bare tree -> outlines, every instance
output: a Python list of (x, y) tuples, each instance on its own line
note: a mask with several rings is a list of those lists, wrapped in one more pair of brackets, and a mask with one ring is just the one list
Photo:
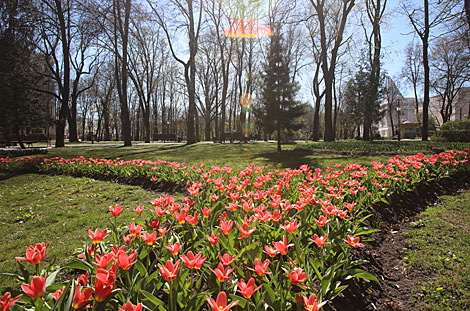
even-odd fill
[(225, 131), (226, 115), (226, 107), (228, 95), (230, 67), (232, 55), (233, 39), (223, 35), (223, 29), (229, 21), (229, 17), (225, 15), (222, 6), (222, 2), (216, 1), (209, 1), (205, 9), (211, 23), (214, 28), (214, 32), (219, 52), (218, 58), (220, 62), (220, 68), (222, 76), (222, 91), (217, 103), (216, 104), (216, 108), (220, 105), (221, 116), (220, 121), (220, 125), (215, 127), (218, 129), (218, 133), (216, 130), (216, 136), (220, 142)]
[[(189, 56), (186, 62), (175, 53), (174, 38), (171, 33), (171, 26), (167, 17), (163, 14), (165, 11), (162, 5), (159, 6), (151, 0), (147, 0), (157, 18), (157, 21), (165, 33), (173, 58), (178, 62), (184, 66), (184, 73), (186, 85), (188, 93), (188, 106), (187, 129), (187, 143), (192, 144), (196, 142), (195, 129), (196, 103), (196, 96), (195, 92), (196, 82), (196, 64), (195, 59), (198, 49), (198, 43), (203, 17), (203, 3), (199, 1), (199, 10), (194, 5), (197, 0), (172, 0), (167, 3), (172, 8), (166, 8), (167, 13), (170, 9), (174, 9), (172, 18), (174, 22), (178, 21), (180, 25), (174, 25), (177, 29), (184, 28), (188, 39)], [(182, 20), (177, 17), (182, 17)]]
[[(381, 69), (380, 59), (381, 55), (381, 45), (382, 41), (381, 36), (381, 25), (386, 7), (387, 0), (365, 0), (367, 18), (370, 24), (371, 29), (369, 34), (368, 28), (363, 22), (362, 24), (365, 34), (365, 38), (368, 48), (368, 57), (371, 70), (370, 85), (371, 90), (370, 94), (378, 95), (380, 81)], [(372, 136), (370, 132), (372, 121), (369, 114), (365, 116), (364, 123), (364, 127), (363, 140), (371, 140)], [(370, 98), (369, 102), (374, 102), (377, 98)]]
[(443, 123), (449, 121), (453, 113), (453, 107), (457, 96), (460, 90), (470, 79), (470, 52), (461, 40), (447, 40), (442, 38), (437, 41), (436, 45), (432, 48), (430, 57), (433, 76), (431, 83), (432, 88), (435, 90), (440, 98), (440, 113)]
[(401, 77), (405, 78), (406, 82), (412, 86), (415, 99), (415, 112), (418, 123), (421, 121), (418, 119), (420, 97), (419, 99), (418, 94), (419, 86), (422, 82), (422, 49), (420, 45), (410, 42), (407, 46), (405, 52), (405, 63), (402, 69), (401, 73)]
[(63, 147), (65, 142), (65, 129), (67, 117), (69, 113), (70, 89), (71, 74), (70, 65), (71, 22), (72, 6), (71, 0), (58, 0), (50, 1), (42, 0), (38, 4), (38, 9), (41, 13), (41, 18), (39, 21), (40, 33), (37, 46), (38, 49), (43, 56), (48, 69), (46, 77), (55, 81), (57, 92), (53, 92), (49, 89), (45, 89), (37, 88), (38, 91), (50, 94), (57, 98), (60, 103), (58, 118), (56, 121), (56, 147)]
[(152, 97), (155, 93), (161, 60), (159, 57), (161, 53), (162, 43), (159, 32), (151, 23), (147, 23), (149, 20), (144, 12), (139, 12), (141, 13), (132, 20), (133, 26), (131, 30), (132, 35), (131, 39), (129, 63), (129, 75), (134, 84), (139, 101), (139, 109), (142, 113), (144, 133), (144, 141), (150, 144), (151, 127), (150, 122)]
[[(316, 17), (319, 23), (320, 41), (320, 52), (321, 64), (325, 88), (325, 128), (324, 141), (333, 141), (335, 134), (333, 127), (332, 113), (333, 95), (333, 85), (338, 54), (339, 49), (343, 42), (343, 36), (348, 16), (355, 4), (355, 0), (330, 1), (324, 0), (309, 0), (316, 12)], [(331, 38), (332, 42), (330, 48), (327, 44)]]
[(409, 4), (402, 2), (403, 10), (410, 22), (414, 30), (422, 42), (422, 57), (424, 73), (424, 85), (422, 138), (423, 142), (428, 140), (429, 117), (430, 80), (430, 70), (428, 53), (431, 29), (438, 27), (444, 23), (448, 22), (455, 17), (455, 9), (458, 4), (457, 1), (451, 0), (442, 1), (440, 0), (430, 0), (423, 0), (423, 6), (418, 8), (414, 8)]

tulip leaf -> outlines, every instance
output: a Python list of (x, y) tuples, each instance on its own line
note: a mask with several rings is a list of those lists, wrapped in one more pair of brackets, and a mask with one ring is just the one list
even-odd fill
[(64, 268), (59, 268), (59, 269), (48, 275), (46, 281), (45, 286), (46, 288), (52, 285), (55, 281), (57, 274)]
[(146, 276), (148, 272), (147, 271), (147, 270), (144, 265), (143, 265), (141, 261), (137, 261), (135, 264), (136, 269), (138, 270), (140, 275), (142, 278)]
[(93, 266), (89, 263), (80, 259), (73, 257), (72, 258), (72, 262), (66, 266), (72, 269), (76, 269), (84, 271), (88, 271), (93, 270)]
[(155, 307), (158, 307), (158, 310), (165, 311), (165, 309), (163, 306), (165, 305), (163, 301), (156, 297), (152, 294), (151, 293), (144, 290), (139, 291), (145, 296), (146, 300), (150, 301)]
[(376, 277), (369, 273), (361, 269), (351, 269), (347, 272), (351, 276), (347, 278), (350, 278), (355, 277), (364, 279), (365, 280), (376, 282), (378, 284), (380, 284), (379, 280)]
[(268, 283), (264, 283), (266, 284), (263, 284), (263, 288), (266, 290), (267, 296), (267, 301), (268, 305), (272, 307), (275, 310), (279, 310), (280, 308), (280, 303), (279, 298), (278, 300), (274, 291)]
[(245, 308), (245, 306), (248, 302), (249, 303), (245, 298), (232, 294), (230, 294), (229, 297), (230, 297), (232, 301), (237, 301), (237, 300), (239, 301), (238, 306), (242, 307), (240, 308)]

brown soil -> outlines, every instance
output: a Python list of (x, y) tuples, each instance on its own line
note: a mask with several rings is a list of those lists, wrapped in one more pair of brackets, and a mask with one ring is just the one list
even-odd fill
[(454, 194), (462, 190), (470, 189), (470, 177), (467, 173), (461, 175), (419, 185), (414, 191), (394, 196), (390, 205), (380, 203), (373, 206), (372, 210), (375, 216), (374, 225), (380, 224), (381, 231), (372, 235), (375, 241), (367, 243), (366, 247), (355, 252), (354, 256), (359, 259), (364, 259), (369, 262), (361, 267), (376, 276), (379, 280), (381, 285), (361, 280), (353, 280), (348, 283), (349, 287), (331, 302), (324, 306), (324, 310), (334, 311), (345, 310), (356, 311), (363, 310), (367, 311), (371, 310), (410, 311), (415, 309), (415, 303), (412, 299), (414, 294), (419, 293), (419, 284), (433, 277), (425, 271), (406, 271), (403, 266), (403, 258), (409, 246), (403, 232), (410, 228), (411, 221), (418, 220), (420, 212), (425, 210), (429, 206), (438, 202), (440, 195)]

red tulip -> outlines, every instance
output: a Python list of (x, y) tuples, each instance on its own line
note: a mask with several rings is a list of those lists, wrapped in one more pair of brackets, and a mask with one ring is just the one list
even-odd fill
[(161, 219), (154, 219), (149, 222), (149, 226), (153, 228), (154, 229), (155, 229), (159, 228), (160, 220)]
[(325, 242), (328, 236), (326, 235), (322, 237), (320, 237), (316, 234), (314, 234), (314, 238), (313, 241), (318, 245), (316, 246), (321, 247), (325, 245), (326, 244), (332, 244), (329, 242)]
[(150, 234), (147, 232), (146, 232), (141, 236), (144, 241), (148, 246), (152, 246), (157, 240), (161, 239), (161, 237), (156, 237), (157, 232), (152, 232), (154, 233)]
[(314, 218), (313, 219), (317, 224), (318, 226), (322, 227), (326, 225), (330, 220), (329, 218), (328, 220), (328, 218), (324, 216), (320, 216), (318, 220)]
[(160, 236), (164, 236), (165, 234), (168, 230), (168, 228), (164, 227), (160, 227), (157, 229), (160, 235)]
[(205, 207), (203, 207), (202, 214), (203, 212), (203, 217), (205, 218), (209, 218), (210, 214), (212, 209)]
[(282, 213), (280, 214), (279, 210), (275, 209), (273, 213), (271, 218), (273, 222), (278, 222), (282, 219), (285, 214), (286, 213)]
[(200, 253), (199, 253), (195, 256), (192, 251), (188, 251), (187, 255), (180, 255), (180, 257), (188, 268), (191, 269), (195, 268), (196, 269), (200, 269), (207, 258)]
[(82, 287), (81, 284), (77, 284), (76, 288), (75, 286), (75, 291), (72, 302), (72, 306), (74, 309), (78, 309), (89, 301), (93, 293), (93, 289), (92, 288), (88, 288), (81, 292)]
[(141, 311), (143, 306), (142, 305), (140, 302), (137, 306), (135, 306), (130, 302), (128, 301), (127, 303), (123, 305), (122, 309), (119, 309), (119, 311)]
[(117, 263), (115, 262), (110, 268), (109, 270), (104, 269), (99, 267), (96, 273), (96, 280), (98, 280), (102, 283), (108, 285), (114, 285), (115, 283), (117, 272)]
[(263, 264), (259, 258), (256, 258), (255, 261), (255, 269), (249, 268), (248, 269), (255, 272), (261, 277), (267, 274), (271, 274), (273, 272), (268, 272), (267, 270), (270, 263), (270, 260), (268, 259), (265, 260)]
[(45, 292), (45, 288), (46, 278), (37, 276), (34, 276), (31, 282), (31, 285), (27, 284), (22, 284), (21, 287), (24, 292), (25, 293), (29, 296), (34, 298), (38, 298), (43, 296)]
[(25, 261), (26, 261), (32, 264), (38, 264), (43, 261), (43, 259), (49, 254), (46, 251), (49, 245), (49, 242), (46, 246), (44, 242), (42, 243), (36, 243), (34, 247), (30, 245), (26, 251), (26, 258), (20, 257), (15, 257), (16, 260)]
[(233, 225), (233, 221), (232, 220), (228, 221), (225, 221), (221, 220), (220, 223), (220, 227), (217, 228), (221, 229), (224, 234), (227, 235), (229, 234), (231, 230)]
[(264, 252), (269, 256), (273, 258), (274, 257), (278, 254), (280, 253), (277, 251), (278, 250), (267, 245), (265, 246), (265, 250)]
[[(57, 302), (59, 300), (63, 293), (65, 289), (65, 286), (63, 286), (62, 289), (59, 289), (57, 290), (51, 295), (54, 300), (55, 301)], [(1, 304), (0, 306), (0, 310), (4, 310), (1, 308)]]
[(144, 210), (144, 206), (138, 206), (135, 208), (135, 212), (139, 215), (140, 215), (142, 214)]
[(248, 223), (244, 221), (243, 225), (241, 227), (238, 223), (237, 226), (239, 228), (241, 236), (239, 239), (241, 240), (242, 239), (250, 236), (256, 229), (256, 227), (250, 228)]
[(312, 294), (308, 299), (304, 294), (303, 299), (306, 311), (318, 311), (322, 306), (326, 304), (326, 301), (319, 304), (318, 304), (316, 295)]
[(0, 300), (0, 311), (8, 311), (10, 307), (18, 301), (22, 296), (23, 295), (18, 295), (18, 296), (11, 300), (11, 294), (10, 292), (6, 292)]
[(88, 282), (89, 275), (88, 270), (86, 273), (78, 276), (77, 279), (78, 283), (82, 285), (83, 286), (87, 286)]
[(172, 261), (168, 260), (167, 261), (165, 265), (165, 266), (158, 264), (158, 266), (163, 277), (165, 281), (172, 281), (176, 278), (180, 264), (180, 260), (177, 261), (176, 264), (173, 264)]
[(294, 244), (287, 244), (287, 238), (284, 234), (283, 239), (283, 241), (277, 242), (273, 242), (274, 247), (280, 254), (285, 255), (288, 253), (288, 248), (292, 246), (294, 246)]
[(114, 261), (114, 254), (112, 253), (104, 254), (103, 252), (102, 255), (98, 255), (98, 253), (95, 257), (96, 262), (93, 262), (97, 267), (98, 268), (106, 269), (111, 262), (113, 259)]
[(297, 224), (297, 219), (295, 219), (291, 222), (287, 221), (285, 221), (284, 226), (279, 226), (282, 228), (287, 231), (287, 232), (292, 234), (295, 233), (296, 229), (301, 225), (299, 224)]
[(288, 273), (290, 282), (294, 285), (304, 286), (305, 288), (305, 284), (302, 283), (307, 279), (307, 274), (300, 268), (298, 268), (291, 272), (288, 271), (283, 268), (286, 273)]
[(248, 299), (252, 296), (255, 291), (259, 290), (262, 286), (262, 285), (259, 286), (255, 288), (255, 282), (254, 278), (251, 278), (246, 284), (243, 279), (239, 282), (237, 282), (239, 288), (240, 289), (236, 291), (240, 292), (246, 299)]
[(180, 213), (174, 212), (174, 214), (173, 214), (175, 218), (179, 224), (184, 224), (186, 221), (187, 212), (186, 209), (182, 209)]
[(230, 255), (226, 253), (227, 254), (222, 255), (219, 253), (218, 255), (221, 263), (222, 263), (223, 266), (230, 266), (233, 262), (235, 260), (236, 256), (230, 256)]
[(96, 279), (95, 282), (95, 298), (96, 302), (102, 302), (106, 300), (107, 298), (111, 293), (115, 285), (111, 285), (101, 281), (102, 280)]
[(117, 203), (114, 207), (112, 206), (111, 205), (109, 209), (111, 213), (114, 217), (115, 217), (119, 216), (123, 210), (123, 207), (118, 205)]
[(230, 274), (234, 269), (230, 269), (229, 267), (225, 268), (224, 267), (220, 262), (218, 266), (214, 271), (213, 269), (209, 267), (210, 270), (214, 273), (218, 280), (218, 281), (222, 283), (228, 279)]
[(94, 232), (89, 229), (88, 232), (93, 244), (97, 244), (101, 243), (104, 238), (106, 237), (107, 229), (105, 229), (101, 232), (100, 228), (96, 228), (95, 232)]
[(355, 248), (364, 247), (364, 244), (360, 243), (359, 244), (360, 239), (359, 237), (355, 237), (348, 235), (347, 237), (347, 241), (345, 238), (345, 241), (351, 246)]
[(216, 237), (212, 232), (210, 236), (206, 236), (206, 237), (212, 245), (216, 245), (218, 243), (220, 236), (220, 232)]
[(233, 300), (228, 306), (227, 303), (227, 298), (225, 292), (220, 292), (217, 297), (217, 299), (215, 302), (211, 297), (205, 296), (205, 297), (210, 306), (212, 311), (228, 311), (233, 307), (239, 303), (239, 300), (233, 302)]
[(128, 255), (127, 252), (121, 251), (118, 253), (117, 257), (117, 261), (120, 267), (124, 270), (128, 270), (131, 266), (135, 264), (136, 261), (134, 261), (137, 255), (137, 251), (133, 250)]
[(194, 215), (195, 216), (187, 215), (186, 218), (186, 222), (187, 220), (189, 224), (193, 226), (197, 225), (198, 221), (198, 215), (196, 211)]
[(169, 243), (167, 244), (169, 245), (164, 247), (169, 250), (172, 254), (176, 256), (179, 252), (181, 248), (184, 244), (184, 242), (182, 246), (179, 241), (173, 244)]
[(141, 231), (143, 227), (141, 224), (140, 224), (136, 226), (135, 223), (129, 223), (129, 234), (134, 237), (140, 236), (141, 235)]

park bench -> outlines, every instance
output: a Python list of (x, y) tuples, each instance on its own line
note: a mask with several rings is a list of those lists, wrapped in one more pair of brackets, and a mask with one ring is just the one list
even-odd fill
[(164, 141), (162, 142), (169, 141), (177, 141), (177, 135), (175, 134), (162, 134), (156, 133), (154, 134), (153, 135), (153, 140), (156, 141)]
[(45, 142), (49, 146), (51, 140), (49, 137), (42, 133), (34, 133), (32, 134), (22, 135), (18, 135), (14, 134), (9, 137), (9, 139), (3, 139), (0, 141), (0, 145), (7, 145), (8, 143), (12, 145), (16, 145), (17, 144), (21, 141), (30, 147), (32, 147), (34, 143)]

